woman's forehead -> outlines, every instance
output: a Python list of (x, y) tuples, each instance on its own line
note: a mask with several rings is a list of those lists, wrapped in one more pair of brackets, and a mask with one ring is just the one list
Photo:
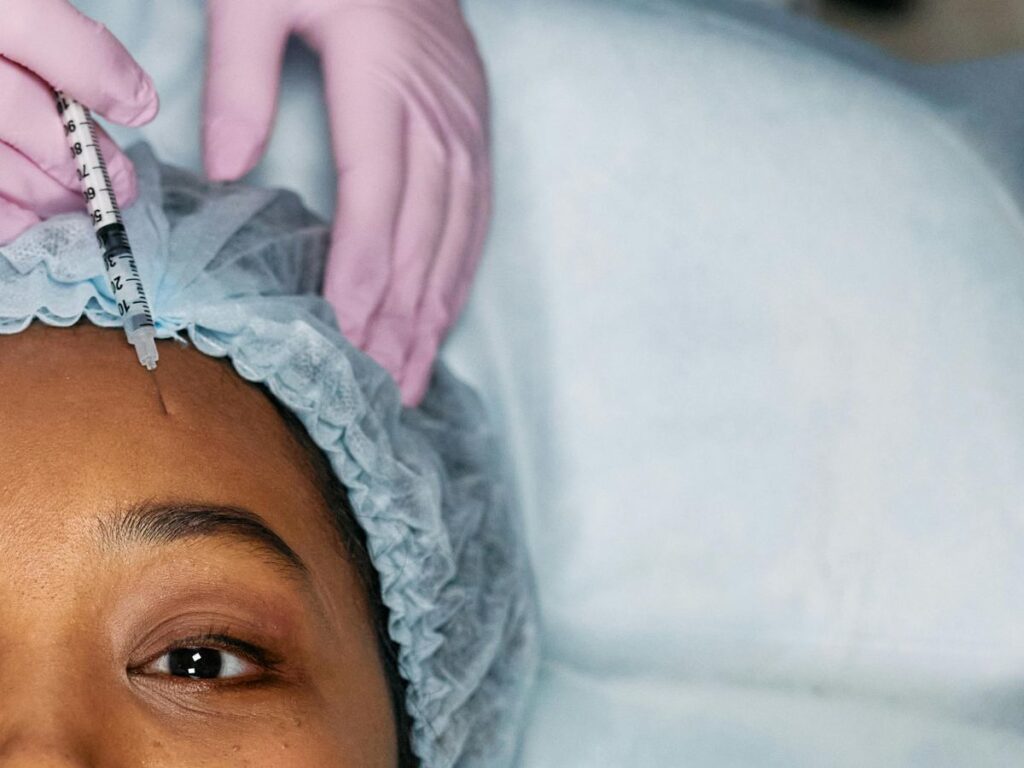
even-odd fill
[(301, 517), (319, 524), (321, 515), (294, 515), (294, 506), (321, 508), (322, 502), (309, 477), (301, 451), (263, 392), (241, 380), (227, 364), (172, 341), (161, 343), (159, 368), (154, 374), (141, 368), (119, 329), (101, 329), (86, 325), (62, 330), (37, 325), (18, 335), (0, 339), (0, 470), (14, 489), (0, 500), (0, 515), (26, 502), (45, 516), (45, 508), (63, 509), (62, 522), (70, 525), (69, 511), (78, 508), (85, 517), (114, 500), (125, 505), (149, 499), (179, 499), (257, 508), (260, 514), (284, 528), (301, 524)]

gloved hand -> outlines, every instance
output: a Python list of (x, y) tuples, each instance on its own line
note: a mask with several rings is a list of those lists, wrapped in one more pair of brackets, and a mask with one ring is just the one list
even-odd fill
[(405, 404), (418, 404), (425, 391), (438, 346), (462, 307), (483, 245), (490, 206), (490, 177), (486, 81), (475, 43), (454, 0), (208, 0), (209, 50), (204, 125), (204, 153), (207, 172), (213, 179), (234, 180), (251, 170), (264, 153), (275, 111), (282, 56), (287, 37), (295, 32), (321, 55), (338, 181), (338, 200), (324, 293), (334, 307), (345, 335), (391, 372), (400, 386)]
[[(0, 10), (0, 210), (0, 244), (6, 243), (41, 219), (54, 214), (86, 209), (74, 164), (65, 138), (52, 89), (60, 88), (96, 112), (119, 124), (135, 126), (149, 122), (158, 112), (158, 98), (152, 81), (114, 36), (100, 24), (82, 15), (65, 0), (3, 0)], [(126, 205), (134, 200), (136, 193), (134, 170), (130, 161), (100, 128), (99, 139), (119, 202)]]

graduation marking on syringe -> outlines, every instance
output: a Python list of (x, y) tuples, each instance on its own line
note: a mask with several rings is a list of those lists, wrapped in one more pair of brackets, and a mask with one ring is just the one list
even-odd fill
[[(134, 347), (140, 363), (149, 370), (155, 370), (158, 359), (155, 337), (155, 327), (149, 304), (123, 222), (111, 179), (97, 139), (97, 133), (89, 110), (62, 92), (56, 91), (58, 113), (60, 114), (83, 194), (101, 250), (109, 285), (124, 326), (128, 340)], [(92, 184), (92, 176), (95, 171), (100, 177), (102, 185)]]

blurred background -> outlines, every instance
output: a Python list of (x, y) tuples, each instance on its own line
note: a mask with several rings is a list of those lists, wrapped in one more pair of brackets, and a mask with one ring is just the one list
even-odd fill
[(796, 5), (815, 12), (830, 23), (847, 29), (909, 59), (920, 61), (943, 61), (976, 58), (1024, 48), (1024, 0), (795, 0)]

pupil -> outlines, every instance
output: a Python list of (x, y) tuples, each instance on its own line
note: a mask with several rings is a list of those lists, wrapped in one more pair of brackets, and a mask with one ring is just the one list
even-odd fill
[(220, 650), (205, 648), (181, 648), (169, 652), (169, 668), (171, 676), (186, 677), (200, 679), (210, 679), (218, 677), (222, 666), (222, 659)]

